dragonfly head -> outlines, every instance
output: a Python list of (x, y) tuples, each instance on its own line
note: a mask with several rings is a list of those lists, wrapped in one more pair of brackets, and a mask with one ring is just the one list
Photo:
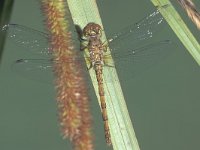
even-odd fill
[(89, 23), (84, 27), (83, 31), (83, 35), (87, 38), (100, 38), (102, 34), (102, 30), (101, 26), (95, 23)]

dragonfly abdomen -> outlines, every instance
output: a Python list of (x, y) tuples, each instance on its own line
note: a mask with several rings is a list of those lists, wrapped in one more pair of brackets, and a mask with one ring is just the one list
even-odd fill
[(111, 144), (111, 140), (109, 127), (108, 122), (108, 118), (106, 106), (105, 96), (104, 91), (103, 80), (102, 71), (103, 69), (102, 64), (100, 65), (96, 65), (95, 69), (97, 81), (98, 81), (98, 88), (100, 99), (101, 106), (102, 116), (104, 122), (104, 126), (105, 136), (106, 142), (109, 146)]

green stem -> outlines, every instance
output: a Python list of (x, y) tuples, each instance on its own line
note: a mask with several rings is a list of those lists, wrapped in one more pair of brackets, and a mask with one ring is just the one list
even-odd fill
[(198, 42), (190, 31), (187, 27), (183, 20), (182, 20), (180, 16), (173, 6), (169, 0), (151, 0), (152, 2), (158, 9), (168, 23), (175, 33), (180, 40), (199, 65), (200, 65), (200, 46)]
[(13, 4), (13, 0), (3, 0), (5, 1), (1, 1), (0, 4), (0, 33), (1, 33), (0, 36), (0, 59), (1, 61), (1, 56), (3, 52), (3, 50), (5, 39), (5, 34), (6, 36), (5, 32), (1, 32), (1, 30), (2, 27), (6, 24), (8, 24), (8, 20), (9, 21), (12, 8)]

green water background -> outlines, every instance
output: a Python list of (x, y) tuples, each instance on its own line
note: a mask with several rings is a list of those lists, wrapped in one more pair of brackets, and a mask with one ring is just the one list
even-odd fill
[[(168, 26), (166, 25), (156, 36), (157, 39), (171, 39), (175, 44), (173, 54), (139, 76), (125, 83), (122, 78), (122, 85), (128, 108), (140, 146), (141, 150), (192, 150), (199, 149), (200, 123), (199, 115), (200, 111), (200, 94), (199, 90), (200, 80), (200, 69), (199, 67)], [(53, 150), (57, 149), (61, 150), (72, 149), (70, 143), (66, 140), (62, 140), (60, 135), (56, 109), (55, 94), (54, 87), (49, 85), (25, 78), (14, 73), (11, 69), (11, 65), (16, 59), (23, 58), (32, 58), (31, 53), (25, 53), (25, 49), (17, 46), (11, 41), (7, 40), (2, 58), (0, 70), (0, 150)], [(151, 12), (155, 8), (150, 1), (130, 0), (99, 0), (98, 5), (106, 33), (108, 35), (116, 32), (130, 24), (139, 20)], [(14, 8), (11, 19), (11, 23), (15, 23), (23, 25), (39, 30), (44, 31), (43, 20), (38, 1), (15, 1)], [(90, 90), (91, 100), (91, 107), (93, 118), (95, 137), (95, 150), (110, 149), (105, 144), (102, 119), (97, 101), (93, 90)], [(200, 42), (200, 36), (199, 32), (191, 22), (178, 4), (174, 3), (196, 37)], [(195, 0), (196, 5), (200, 7), (200, 2)]]

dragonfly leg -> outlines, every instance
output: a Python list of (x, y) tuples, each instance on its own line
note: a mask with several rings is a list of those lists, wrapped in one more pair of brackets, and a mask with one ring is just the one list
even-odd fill
[(81, 41), (80, 48), (81, 46), (80, 50), (83, 51), (86, 49), (88, 49), (88, 40), (86, 39), (80, 38), (80, 43)]
[(103, 65), (109, 67), (115, 67), (113, 63), (109, 63), (109, 61), (105, 59), (103, 59)]
[(104, 63), (104, 66), (111, 67), (115, 68), (114, 67), (114, 65), (109, 65), (108, 63)]
[(88, 47), (81, 47), (80, 50), (83, 51)]
[(106, 41), (102, 43), (103, 47), (103, 51), (106, 52), (107, 52), (108, 48), (108, 42)]
[(80, 37), (79, 41), (80, 39), (80, 42), (86, 41), (84, 42), (88, 41), (88, 40), (82, 37)]
[(91, 62), (90, 65), (88, 69), (88, 72), (92, 67), (93, 69), (93, 66)]
[(81, 46), (80, 50), (83, 51), (86, 49), (88, 49), (88, 46), (84, 43), (85, 44), (81, 44)]

